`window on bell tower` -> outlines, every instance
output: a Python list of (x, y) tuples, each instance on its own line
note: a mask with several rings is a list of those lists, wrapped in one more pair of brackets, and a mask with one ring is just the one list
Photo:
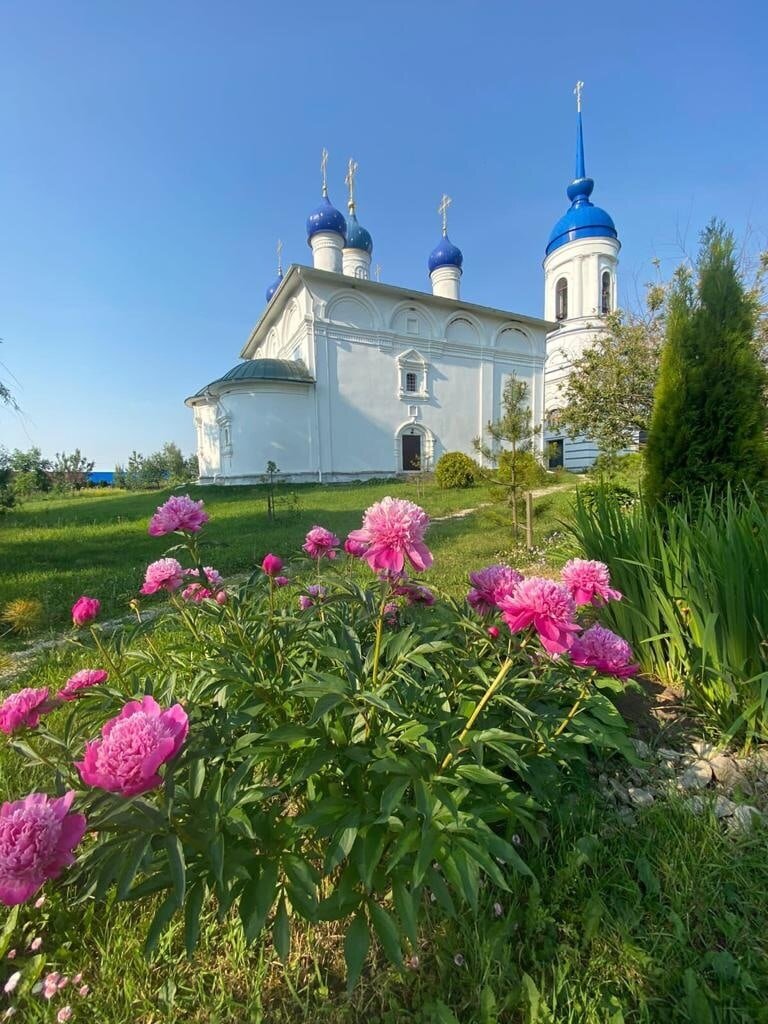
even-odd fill
[(555, 302), (556, 318), (558, 321), (567, 319), (568, 315), (568, 283), (565, 277), (561, 277), (557, 282), (555, 290)]
[(602, 273), (601, 280), (601, 305), (600, 303), (601, 314), (606, 314), (611, 312), (611, 277), (610, 272), (606, 270)]

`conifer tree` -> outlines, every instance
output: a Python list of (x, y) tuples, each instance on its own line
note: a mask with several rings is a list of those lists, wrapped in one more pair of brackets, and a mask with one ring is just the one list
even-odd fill
[(720, 222), (714, 222), (703, 232), (695, 279), (687, 268), (677, 270), (669, 298), (666, 336), (646, 451), (646, 497), (650, 503), (674, 501), (690, 493), (710, 488), (716, 496), (730, 486), (755, 486), (768, 479), (768, 420), (764, 398), (766, 372), (758, 353), (757, 332), (759, 307), (755, 295), (745, 288), (737, 266), (733, 236)]
[(490, 495), (493, 500), (507, 504), (511, 511), (514, 535), (518, 535), (518, 504), (524, 487), (533, 483), (541, 470), (533, 451), (534, 440), (541, 431), (541, 425), (534, 425), (529, 400), (529, 385), (512, 373), (506, 381), (502, 393), (500, 419), (494, 422), (488, 422), (486, 429), (491, 444), (485, 442), (482, 437), (473, 439), (474, 448), (486, 462), (498, 467), (492, 477), (494, 483)]

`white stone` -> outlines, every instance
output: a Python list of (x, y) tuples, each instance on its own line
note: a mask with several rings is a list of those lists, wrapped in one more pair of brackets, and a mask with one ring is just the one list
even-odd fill
[(722, 754), (717, 754), (709, 760), (711, 767), (718, 782), (729, 788), (734, 788), (745, 781), (745, 777), (740, 771), (735, 761), (726, 755)]
[(750, 805), (737, 805), (728, 822), (735, 831), (746, 831), (752, 828), (758, 823), (762, 822), (763, 817), (758, 809)]
[(629, 787), (628, 792), (629, 798), (634, 805), (640, 807), (647, 807), (653, 804), (655, 800), (654, 796), (648, 789), (637, 787)]
[(737, 805), (726, 797), (719, 794), (714, 801), (713, 810), (716, 818), (718, 819), (732, 816), (737, 810)]
[(712, 772), (711, 768), (707, 762), (699, 760), (695, 762), (683, 772), (679, 779), (679, 783), (683, 789), (691, 790), (704, 789), (712, 780)]

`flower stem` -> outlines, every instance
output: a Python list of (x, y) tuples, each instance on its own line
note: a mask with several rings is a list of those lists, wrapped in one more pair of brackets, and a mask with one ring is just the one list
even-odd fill
[[(458, 737), (459, 745), (463, 743), (479, 716), (500, 687), (513, 664), (512, 658), (507, 658), (502, 665), (497, 675), (491, 683), (476, 706)], [(448, 751), (440, 766), (440, 770), (444, 771), (453, 759), (454, 754)]]
[(385, 584), (377, 618), (375, 639), (372, 670), (372, 688), (375, 689), (377, 682), (382, 639), (383, 635), (384, 613), (385, 606), (389, 595), (389, 589), (388, 584)]
[(582, 703), (588, 694), (590, 685), (594, 676), (594, 673), (588, 676), (580, 691), (573, 705), (565, 718), (558, 727), (553, 734), (552, 739), (558, 738), (567, 727), (576, 715)]
[(116, 664), (104, 645), (101, 640), (98, 629), (91, 623), (90, 628), (91, 634), (102, 658), (115, 676), (120, 677), (120, 672)]

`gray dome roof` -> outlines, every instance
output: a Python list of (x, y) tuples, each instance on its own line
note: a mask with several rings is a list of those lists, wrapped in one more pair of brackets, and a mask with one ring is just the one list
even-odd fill
[(196, 393), (195, 398), (204, 396), (207, 391), (214, 388), (218, 389), (224, 384), (239, 382), (246, 383), (252, 381), (283, 381), (301, 383), (314, 383), (314, 379), (302, 360), (298, 361), (268, 358), (250, 359), (240, 363)]

